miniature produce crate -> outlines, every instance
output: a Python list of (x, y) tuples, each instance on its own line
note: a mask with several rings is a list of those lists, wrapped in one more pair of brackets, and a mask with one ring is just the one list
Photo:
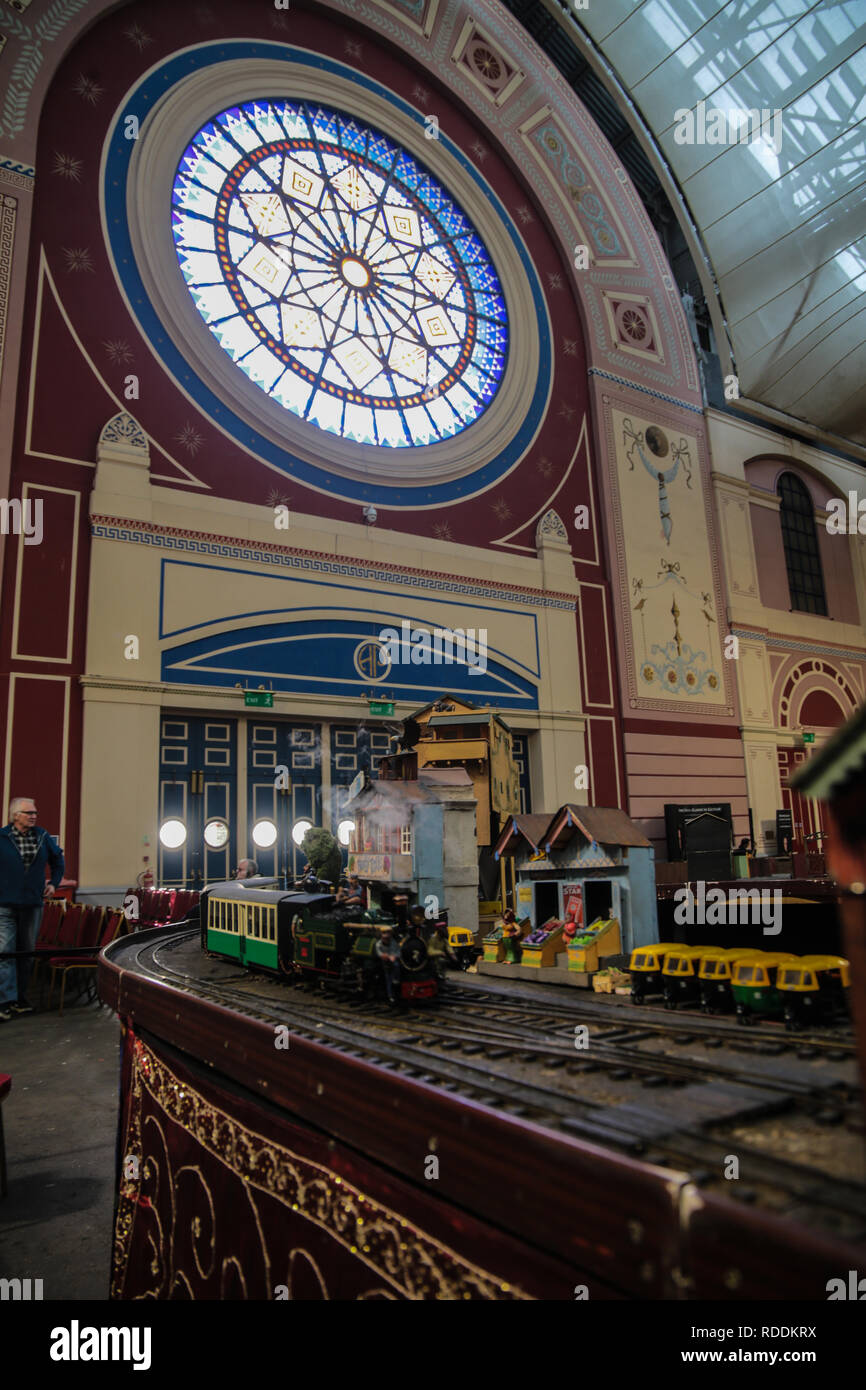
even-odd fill
[(614, 918), (609, 919), (599, 919), (579, 935), (568, 948), (568, 969), (575, 972), (590, 973), (597, 971), (599, 967), (599, 957), (619, 954), (621, 950), (621, 935), (619, 921)]

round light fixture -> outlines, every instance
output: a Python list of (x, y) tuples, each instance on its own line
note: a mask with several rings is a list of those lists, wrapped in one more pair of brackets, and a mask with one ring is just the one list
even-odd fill
[(292, 837), (295, 844), (300, 847), (308, 831), (313, 828), (312, 822), (306, 819), (301, 819), (296, 822), (292, 829)]
[(252, 839), (258, 848), (265, 849), (272, 847), (276, 841), (278, 833), (277, 827), (273, 821), (265, 819), (257, 822), (252, 831)]
[(345, 847), (349, 846), (352, 831), (355, 829), (355, 822), (351, 819), (344, 819), (340, 821), (338, 828), (338, 839), (341, 845)]
[(222, 819), (213, 819), (207, 823), (204, 829), (203, 836), (206, 844), (213, 849), (223, 849), (227, 843), (229, 838), (229, 828), (227, 822)]
[(167, 819), (161, 826), (159, 832), (159, 840), (166, 849), (178, 849), (185, 843), (187, 836), (187, 829), (183, 822), (177, 819)]

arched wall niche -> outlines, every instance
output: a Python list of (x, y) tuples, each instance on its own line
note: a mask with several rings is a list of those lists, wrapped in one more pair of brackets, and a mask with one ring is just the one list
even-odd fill
[(827, 619), (819, 619), (809, 614), (809, 622), (825, 623), (829, 620), (857, 624), (860, 618), (851, 545), (858, 543), (859, 537), (829, 533), (826, 526), (828, 502), (838, 495), (837, 491), (817, 469), (786, 456), (763, 455), (747, 461), (744, 467), (746, 481), (762, 495), (750, 497), (750, 513), (761, 601), (768, 608), (788, 612), (792, 610), (780, 521), (779, 481), (783, 474), (792, 473), (806, 487), (815, 509), (815, 523), (827, 605)]
[(836, 495), (836, 490), (821, 472), (810, 465), (784, 455), (763, 455), (747, 460), (744, 465), (744, 475), (750, 485), (776, 495), (779, 481), (783, 473), (790, 472), (799, 478), (808, 489), (816, 508), (825, 508), (829, 499)]

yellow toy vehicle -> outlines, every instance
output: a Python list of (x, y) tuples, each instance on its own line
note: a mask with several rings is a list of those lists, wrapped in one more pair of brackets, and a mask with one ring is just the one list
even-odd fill
[(483, 953), (483, 948), (476, 944), (474, 936), (468, 929), (449, 925), (447, 929), (448, 945), (460, 968), (465, 970), (475, 963)]
[(662, 972), (662, 982), (665, 1008), (674, 1009), (681, 1003), (697, 1002), (700, 993), (699, 970), (702, 959), (712, 948), (702, 947), (676, 946), (666, 954)]
[(632, 951), (629, 966), (632, 984), (632, 1002), (637, 1005), (641, 1004), (646, 996), (663, 993), (662, 972), (666, 953), (679, 948), (670, 943), (656, 943), (635, 947)]
[(850, 983), (849, 962), (843, 958), (819, 955), (803, 957), (780, 966), (777, 977), (777, 989), (782, 1002), (786, 1028), (792, 1031), (811, 1024), (846, 1016), (848, 1009), (848, 995)]
[(748, 956), (761, 955), (761, 952), (745, 947), (708, 950), (701, 960), (698, 973), (700, 1000), (702, 1011), (709, 1014), (720, 1012), (730, 1012), (734, 1006), (731, 984), (736, 962)]
[(776, 1016), (782, 1013), (782, 999), (776, 987), (777, 975), (780, 965), (798, 960), (791, 953), (753, 953), (735, 963), (732, 980), (732, 991), (735, 1001), (737, 1022), (743, 1024), (753, 1023), (757, 1015)]

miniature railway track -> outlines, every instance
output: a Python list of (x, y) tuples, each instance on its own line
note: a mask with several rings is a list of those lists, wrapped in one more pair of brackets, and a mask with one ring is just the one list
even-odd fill
[(737, 1045), (737, 1050), (758, 1052), (769, 1043), (781, 1050), (800, 1051), (815, 1049), (813, 1053), (838, 1053), (853, 1058), (856, 1054), (854, 1035), (850, 1027), (835, 1027), (828, 1033), (788, 1032), (780, 1022), (761, 1021), (744, 1028), (731, 1016), (707, 1015), (695, 1009), (664, 1010), (662, 1006), (613, 1006), (582, 990), (572, 1005), (548, 999), (538, 1002), (515, 997), (504, 990), (473, 987), (449, 982), (442, 1001), (446, 1003), (462, 1001), (472, 1006), (473, 1013), (495, 1021), (518, 1020), (551, 1032), (573, 1027), (575, 1023), (599, 1023), (621, 1034), (623, 1041), (652, 1033), (676, 1035), (688, 1032), (702, 1039), (717, 1039)]
[[(217, 980), (202, 979), (175, 951), (199, 937), (197, 930), (182, 927), (158, 940), (144, 943), (135, 955), (137, 970), (178, 989), (207, 997), (260, 1021), (285, 1023), (294, 1035), (358, 1057), (412, 1081), (438, 1086), (479, 1103), (607, 1147), (642, 1155), (663, 1166), (688, 1169), (697, 1183), (719, 1177), (732, 1141), (706, 1135), (699, 1126), (722, 1121), (726, 1104), (732, 1114), (769, 1115), (814, 1102), (817, 1087), (801, 1077), (763, 1075), (625, 1048), (616, 1039), (624, 1031), (615, 1027), (594, 1043), (591, 1058), (576, 1053), (572, 1036), (538, 1041), (539, 1019), (560, 1030), (566, 1025), (561, 1008), (503, 1007), (496, 1000), (498, 1019), (473, 1019), (466, 1024), (463, 1008), (398, 1016), (386, 1006), (364, 1004), (352, 1010), (318, 990), (313, 1011), (283, 982), (237, 970)], [(836, 1231), (842, 1226), (856, 1239), (866, 1233), (866, 1188), (736, 1141), (736, 1150), (749, 1185), (728, 1184), (731, 1195), (754, 1200), (757, 1189), (772, 1195), (772, 1206)], [(679, 1088), (679, 1114), (639, 1104), (606, 1105), (579, 1095), (555, 1079), (577, 1081), (585, 1071), (636, 1074), (650, 1084)], [(497, 1067), (519, 1061), (536, 1063), (549, 1074), (528, 1081)], [(824, 1087), (822, 1099), (848, 1104), (846, 1087)], [(572, 1031), (576, 1012), (565, 1009)], [(683, 1111), (691, 1109), (698, 1118), (683, 1120)], [(386, 1036), (372, 1035), (370, 1024)]]

